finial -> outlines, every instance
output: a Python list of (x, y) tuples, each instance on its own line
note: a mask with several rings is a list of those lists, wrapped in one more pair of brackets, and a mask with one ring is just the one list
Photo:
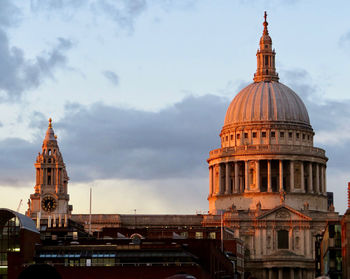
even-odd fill
[(52, 128), (52, 120), (53, 119), (49, 118), (49, 126), (47, 127)]
[(267, 30), (268, 23), (266, 19), (267, 19), (267, 13), (265, 10), (264, 15), (264, 20), (263, 24), (264, 28), (263, 33), (264, 35), (268, 35), (268, 28)]

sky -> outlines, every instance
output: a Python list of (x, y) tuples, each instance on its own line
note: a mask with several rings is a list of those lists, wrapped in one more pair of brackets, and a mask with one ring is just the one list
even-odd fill
[(328, 159), (327, 178), (328, 191), (334, 192), (336, 210), (342, 215), (346, 208), (346, 190), (350, 175), (349, 145), (350, 141), (350, 101), (348, 81), (350, 74), (350, 21), (348, 15), (350, 2), (345, 1), (219, 0), (34, 0), (30, 1), (0, 0), (0, 206), (16, 210), (22, 198), (21, 213), (27, 209), (27, 200), (33, 191), (35, 175), (34, 164), (47, 128), (49, 116), (53, 119), (53, 125), (70, 179), (69, 186), (70, 202), (73, 206), (73, 213), (87, 213), (89, 209), (89, 188), (93, 191), (93, 213), (180, 213), (203, 213), (208, 211), (208, 167), (206, 162), (210, 150), (221, 147), (219, 135), (228, 105), (237, 93), (251, 82), (256, 68), (256, 53), (263, 28), (263, 11), (268, 13), (269, 30), (276, 53), (276, 66), (281, 82), (293, 89), (305, 102), (315, 134), (315, 146), (325, 148)]

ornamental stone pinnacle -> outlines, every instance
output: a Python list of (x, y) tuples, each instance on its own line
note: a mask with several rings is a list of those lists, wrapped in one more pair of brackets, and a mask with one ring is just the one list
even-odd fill
[(257, 69), (253, 79), (255, 82), (266, 81), (278, 81), (279, 79), (278, 75), (275, 68), (275, 51), (272, 47), (272, 40), (269, 34), (267, 26), (268, 26), (268, 22), (266, 20), (267, 14), (265, 10), (264, 16), (264, 20), (263, 24), (264, 28), (262, 37), (260, 39), (260, 50), (259, 48), (256, 55), (257, 57)]

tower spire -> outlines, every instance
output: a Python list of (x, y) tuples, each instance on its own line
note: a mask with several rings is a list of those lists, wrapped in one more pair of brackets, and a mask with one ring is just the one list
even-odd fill
[(259, 48), (256, 55), (257, 57), (257, 69), (254, 75), (254, 82), (267, 81), (278, 81), (279, 79), (278, 75), (275, 68), (275, 52), (272, 48), (272, 41), (268, 31), (267, 14), (265, 10), (264, 15), (264, 20), (263, 24), (264, 28), (262, 37), (260, 39)]

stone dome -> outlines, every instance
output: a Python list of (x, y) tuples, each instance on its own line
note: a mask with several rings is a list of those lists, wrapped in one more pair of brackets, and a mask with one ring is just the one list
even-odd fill
[(303, 126), (306, 128), (311, 128), (307, 110), (301, 98), (292, 90), (283, 84), (276, 81), (262, 81), (250, 84), (238, 93), (230, 104), (226, 114), (224, 126), (238, 125), (243, 124), (264, 123), (269, 122), (298, 125)]

